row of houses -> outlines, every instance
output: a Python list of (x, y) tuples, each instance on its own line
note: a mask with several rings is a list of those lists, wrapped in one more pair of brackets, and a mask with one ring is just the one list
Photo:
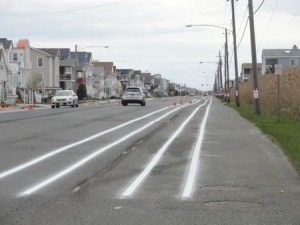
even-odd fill
[[(90, 98), (99, 99), (116, 97), (120, 96), (126, 86), (142, 86), (148, 95), (153, 94), (164, 96), (169, 94), (171, 89), (180, 92), (184, 90), (182, 85), (175, 84), (164, 78), (159, 74), (153, 74), (132, 69), (120, 69), (115, 66), (113, 62), (102, 62), (94, 60), (91, 52), (79, 51), (76, 50), (72, 52), (69, 48), (37, 48), (31, 47), (28, 39), (20, 39), (15, 43), (11, 40), (4, 38), (0, 38), (0, 100), (10, 103), (14, 103), (19, 96), (24, 102), (33, 102), (33, 92), (35, 92), (36, 101), (40, 102), (60, 89), (71, 89), (76, 92), (79, 85), (86, 84), (87, 94)], [(36, 91), (30, 88), (29, 82), (34, 76), (38, 81), (38, 87)]]
[[(257, 71), (258, 75), (269, 73), (274, 73), (275, 66), (276, 64), (280, 64), (283, 70), (284, 69), (293, 66), (299, 66), (300, 60), (300, 51), (296, 45), (295, 45), (290, 49), (263, 49), (262, 52), (262, 63), (257, 63)], [(252, 63), (244, 63), (242, 64), (241, 73), (241, 77), (240, 77), (242, 81), (247, 81), (253, 74)]]
[[(116, 97), (120, 96), (126, 86), (142, 86), (148, 95), (166, 96), (171, 94), (186, 93), (197, 93), (197, 90), (171, 82), (160, 75), (133, 69), (120, 69), (115, 66), (113, 62), (102, 62), (94, 60), (91, 52), (81, 51), (72, 51), (68, 48), (37, 48), (31, 47), (28, 39), (21, 39), (16, 42), (4, 38), (0, 38), (0, 102), (14, 103), (19, 97), (25, 102), (33, 102), (34, 91), (37, 102), (41, 102), (43, 98), (47, 98), (60, 89), (71, 89), (77, 91), (78, 85), (86, 84), (87, 94), (90, 98), (99, 99)], [(290, 66), (298, 66), (300, 59), (300, 51), (295, 44), (291, 49), (264, 49), (262, 52), (262, 63), (257, 63), (258, 74), (274, 73), (274, 65), (281, 64), (283, 69)], [(247, 81), (253, 73), (252, 67), (252, 63), (243, 63), (241, 70), (241, 81)], [(38, 78), (38, 86), (37, 90), (32, 90), (28, 84), (32, 77)]]

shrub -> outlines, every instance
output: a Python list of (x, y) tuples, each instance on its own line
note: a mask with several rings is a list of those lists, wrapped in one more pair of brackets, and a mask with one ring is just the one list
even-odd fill
[(78, 86), (77, 93), (79, 100), (81, 100), (85, 98), (86, 98), (87, 94), (86, 86), (85, 84), (81, 84)]
[[(282, 75), (280, 75), (280, 111), (291, 117), (295, 119), (300, 119), (300, 88), (299, 90), (300, 82), (300, 67), (291, 67), (284, 70)], [(275, 113), (277, 109), (277, 76), (273, 74), (258, 75), (260, 106), (262, 111), (267, 112), (271, 112)], [(254, 104), (253, 93), (253, 82), (251, 77), (250, 80), (240, 84), (240, 100), (241, 104), (252, 105)], [(233, 100), (235, 100), (235, 88), (231, 88), (230, 97)]]

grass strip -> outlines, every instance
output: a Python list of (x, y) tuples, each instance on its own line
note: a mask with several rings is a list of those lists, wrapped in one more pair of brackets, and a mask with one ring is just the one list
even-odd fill
[(245, 105), (241, 104), (239, 108), (233, 103), (228, 105), (240, 113), (241, 116), (250, 121), (254, 123), (262, 132), (270, 137), (272, 141), (279, 145), (284, 152), (296, 168), (299, 173), (300, 171), (300, 121), (291, 118), (286, 115), (280, 115), (280, 119), (278, 124), (278, 116), (268, 112), (262, 112), (261, 115), (256, 115), (254, 111), (254, 107), (250, 105)]

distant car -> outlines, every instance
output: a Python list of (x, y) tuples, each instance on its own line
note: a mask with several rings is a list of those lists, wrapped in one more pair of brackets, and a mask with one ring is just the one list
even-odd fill
[(72, 90), (58, 90), (52, 98), (51, 101), (51, 107), (54, 108), (58, 108), (61, 106), (65, 106), (78, 107), (78, 97), (74, 91)]
[(131, 86), (127, 87), (123, 93), (122, 97), (121, 98), (121, 102), (123, 106), (127, 106), (129, 102), (130, 103), (136, 103), (142, 105), (140, 106), (145, 106), (146, 104), (145, 95), (142, 88), (140, 87)]

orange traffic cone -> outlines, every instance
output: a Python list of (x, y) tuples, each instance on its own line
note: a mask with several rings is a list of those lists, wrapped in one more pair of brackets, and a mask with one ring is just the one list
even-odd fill
[(28, 110), (32, 110), (33, 108), (32, 103), (30, 103), (28, 107)]

